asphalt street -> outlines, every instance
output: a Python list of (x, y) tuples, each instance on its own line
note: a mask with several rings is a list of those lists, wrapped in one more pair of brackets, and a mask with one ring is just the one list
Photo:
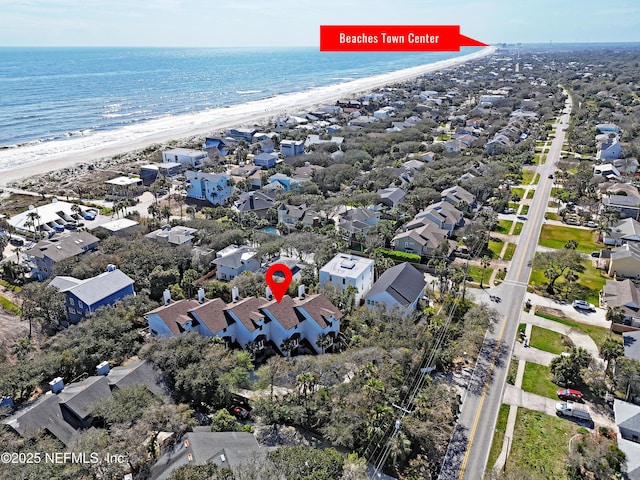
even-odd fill
[[(560, 117), (556, 135), (552, 142), (545, 164), (537, 168), (540, 178), (513, 258), (504, 282), (499, 286), (489, 289), (487, 299), (500, 314), (501, 320), (487, 334), (474, 371), (464, 396), (460, 416), (441, 469), (439, 479), (444, 480), (464, 479), (475, 480), (482, 478), (486, 467), (498, 413), (505, 389), (505, 381), (516, 338), (517, 330), (525, 300), (526, 290), (531, 271), (531, 262), (534, 256), (554, 180), (547, 177), (555, 173), (555, 166), (560, 157), (571, 110), (571, 103), (567, 98), (564, 113)], [(500, 301), (491, 301), (489, 295), (497, 297)]]

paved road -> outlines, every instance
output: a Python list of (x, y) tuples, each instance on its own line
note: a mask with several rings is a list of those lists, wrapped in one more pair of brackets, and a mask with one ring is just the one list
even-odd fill
[[(534, 256), (553, 182), (548, 176), (555, 173), (555, 166), (559, 158), (565, 135), (564, 127), (568, 125), (570, 112), (561, 115), (556, 135), (551, 145), (546, 163), (538, 167), (540, 178), (512, 262), (505, 280), (500, 286), (490, 289), (489, 294), (500, 296), (501, 302), (493, 304), (501, 315), (501, 320), (495, 328), (487, 333), (475, 370), (463, 399), (462, 410), (443, 463), (439, 479), (444, 480), (464, 479), (475, 480), (483, 476), (486, 466), (496, 421), (505, 386), (505, 380), (515, 341), (531, 270), (530, 263)], [(565, 110), (571, 112), (571, 102), (567, 97)]]

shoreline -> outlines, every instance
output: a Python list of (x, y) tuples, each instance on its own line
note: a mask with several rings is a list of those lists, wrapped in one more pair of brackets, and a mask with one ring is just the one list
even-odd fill
[[(263, 124), (274, 117), (321, 104), (334, 103), (338, 99), (359, 94), (394, 83), (410, 80), (424, 74), (453, 67), (495, 53), (496, 47), (487, 47), (479, 51), (459, 57), (346, 82), (317, 88), (312, 90), (285, 94), (227, 107), (222, 107), (185, 115), (179, 125), (175, 125), (175, 117), (170, 116), (138, 125), (104, 133), (103, 139), (109, 139), (93, 147), (101, 134), (71, 140), (67, 142), (74, 142), (73, 148), (69, 148), (69, 143), (60, 142), (59, 153), (51, 153), (41, 160), (20, 166), (4, 168), (0, 175), (0, 187), (6, 187), (11, 183), (31, 177), (73, 167), (78, 164), (91, 163), (111, 157), (143, 149), (151, 145), (186, 139), (209, 134), (228, 128), (256, 124)], [(21, 147), (19, 154), (37, 154), (37, 146)], [(17, 154), (9, 149), (0, 152), (0, 162)], [(125, 138), (111, 138), (121, 133)], [(126, 138), (127, 130), (131, 133), (131, 138)]]

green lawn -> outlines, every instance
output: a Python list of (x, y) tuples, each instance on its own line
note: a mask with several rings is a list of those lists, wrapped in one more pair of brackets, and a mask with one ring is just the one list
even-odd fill
[(512, 221), (508, 220), (499, 220), (494, 229), (495, 232), (499, 233), (508, 234), (510, 230), (513, 223)]
[(563, 341), (564, 335), (535, 325), (533, 325), (531, 335), (530, 346), (534, 348), (555, 354), (559, 354), (565, 351), (566, 347)]
[(487, 464), (487, 470), (491, 471), (502, 449), (506, 427), (510, 406), (506, 404), (501, 404), (495, 428), (495, 430)]
[[(578, 274), (578, 281), (568, 285), (562, 275), (555, 283), (555, 287), (556, 296), (567, 300), (584, 299), (596, 306), (599, 302), (599, 293), (602, 289), (608, 277), (604, 276), (603, 272), (595, 268), (590, 259), (583, 259), (582, 264), (584, 271)], [(544, 275), (543, 270), (538, 269), (534, 269), (531, 273), (529, 284), (533, 290), (542, 295), (546, 295), (546, 288), (548, 281)]]
[(509, 202), (508, 204), (509, 208), (512, 208), (517, 211), (518, 207), (519, 207), (519, 203), (513, 202)]
[(508, 261), (512, 260), (514, 253), (515, 253), (516, 245), (512, 243), (508, 243), (505, 252), (503, 259)]
[(577, 433), (579, 425), (568, 420), (519, 407), (511, 450), (506, 466), (507, 471), (518, 470), (529, 473), (532, 477), (559, 480), (567, 480), (566, 468), (568, 453), (568, 443), (571, 437)]
[(17, 316), (21, 315), (21, 311), (20, 307), (15, 304), (8, 299), (2, 296), (0, 296), (0, 307), (5, 310), (8, 314)]
[(540, 175), (538, 174), (536, 174), (534, 179), (532, 183), (535, 185), (537, 185), (538, 184), (540, 179)]
[(520, 182), (524, 185), (528, 185), (531, 184), (535, 174), (535, 172), (531, 170), (527, 170), (525, 169), (523, 170), (522, 171), (522, 182)]
[[(481, 279), (483, 274), (483, 269), (481, 266), (469, 265), (468, 274), (472, 279), (473, 282), (480, 284)], [(490, 277), (493, 271), (491, 268), (487, 267), (484, 271), (484, 278), (483, 285), (487, 285)]]
[(529, 205), (523, 205), (521, 210), (520, 214), (524, 215), (528, 214), (530, 207)]
[(598, 347), (603, 344), (606, 339), (610, 337), (621, 343), (623, 340), (621, 334), (612, 333), (606, 328), (596, 326), (577, 322), (540, 312), (536, 311), (536, 315), (559, 323), (563, 325), (578, 329), (591, 337)]
[(527, 362), (525, 366), (525, 370), (522, 385), (522, 390), (554, 399), (557, 398), (556, 392), (559, 387), (551, 381), (553, 377), (550, 370), (550, 367), (529, 362)]
[(544, 224), (541, 231), (539, 245), (557, 249), (563, 248), (568, 240), (575, 240), (578, 244), (577, 250), (583, 252), (590, 252), (602, 248), (595, 243), (596, 233), (590, 230), (575, 228), (564, 226)]
[[(545, 218), (551, 220), (560, 220), (560, 218), (558, 214), (552, 212), (549, 212), (545, 213)], [(552, 207), (552, 204), (557, 205), (555, 202), (549, 202), (549, 206)]]
[(502, 241), (498, 241), (490, 240), (488, 243), (488, 248), (491, 252), (492, 253), (491, 258), (500, 258), (500, 254), (502, 250), (504, 244)]
[(511, 360), (508, 371), (506, 379), (507, 384), (515, 385), (516, 378), (519, 361), (517, 360)]
[[(558, 208), (560, 204), (554, 201), (549, 201), (548, 203), (548, 207), (551, 208)], [(558, 220), (558, 215), (556, 214), (552, 214), (555, 216), (554, 220)], [(545, 217), (548, 218), (550, 217)]]
[(527, 193), (526, 198), (529, 199), (533, 199), (533, 198), (535, 194), (535, 189), (530, 189)]
[(523, 188), (517, 187), (513, 187), (512, 186), (511, 191), (513, 195), (517, 195), (521, 200), (523, 198), (525, 194), (525, 189)]
[(514, 228), (513, 235), (520, 235), (521, 232), (524, 225), (522, 222), (517, 222)]

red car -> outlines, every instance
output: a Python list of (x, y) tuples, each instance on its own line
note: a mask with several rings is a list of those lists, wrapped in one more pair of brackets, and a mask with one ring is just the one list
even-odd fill
[(250, 415), (250, 412), (246, 409), (240, 406), (232, 406), (230, 410), (231, 412), (236, 418), (244, 420), (248, 419)]
[(582, 392), (577, 390), (569, 389), (557, 389), (557, 395), (560, 399), (564, 400), (573, 401), (578, 401), (578, 402), (582, 401)]

